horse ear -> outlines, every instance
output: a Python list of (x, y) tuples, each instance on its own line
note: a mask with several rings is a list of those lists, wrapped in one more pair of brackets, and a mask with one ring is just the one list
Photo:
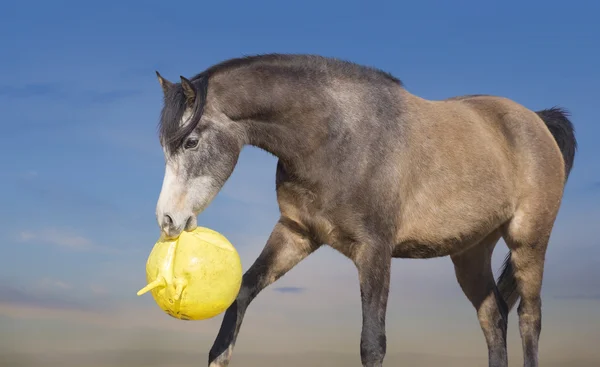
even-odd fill
[(162, 77), (158, 71), (156, 71), (156, 74), (158, 78), (160, 84), (163, 90), (163, 93), (166, 93), (173, 85), (173, 83)]
[(186, 100), (189, 106), (193, 106), (197, 95), (196, 89), (193, 85), (189, 80), (182, 76), (180, 76), (181, 80), (181, 84), (183, 88), (184, 94), (186, 98)]

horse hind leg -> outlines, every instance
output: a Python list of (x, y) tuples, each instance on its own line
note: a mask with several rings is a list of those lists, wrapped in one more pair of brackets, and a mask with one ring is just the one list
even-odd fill
[(506, 225), (503, 231), (503, 237), (510, 251), (503, 273), (499, 280), (499, 285), (503, 298), (507, 301), (509, 311), (520, 298), (518, 309), (519, 325), (522, 342), (524, 361), (524, 367), (538, 367), (538, 346), (542, 322), (541, 303), (541, 292), (546, 252), (551, 232), (558, 210), (558, 202), (549, 200), (531, 200), (529, 205), (523, 205)]
[(497, 288), (492, 270), (491, 261), (494, 248), (501, 236), (501, 232), (497, 229), (476, 245), (458, 254), (451, 256), (458, 282), (464, 293), (476, 310), (477, 314), (488, 347), (489, 367), (507, 367), (507, 355), (506, 338), (508, 309)]

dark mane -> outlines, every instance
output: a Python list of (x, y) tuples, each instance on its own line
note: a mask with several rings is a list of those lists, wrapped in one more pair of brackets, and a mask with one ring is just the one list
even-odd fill
[(180, 83), (174, 84), (164, 95), (164, 106), (161, 112), (159, 127), (159, 134), (161, 142), (167, 152), (172, 152), (178, 149), (183, 143), (185, 139), (197, 126), (202, 115), (206, 99), (208, 84), (208, 77), (201, 75), (190, 81), (195, 85), (198, 93), (193, 109), (193, 114), (189, 122), (184, 126), (180, 128), (179, 123), (186, 109), (186, 103), (183, 88)]
[(327, 75), (342, 79), (351, 79), (359, 81), (387, 83), (392, 83), (403, 86), (401, 81), (389, 73), (373, 67), (364, 66), (348, 61), (316, 55), (272, 54), (262, 54), (229, 59), (208, 68), (190, 79), (190, 81), (198, 91), (198, 97), (193, 108), (193, 114), (189, 122), (184, 126), (180, 128), (179, 123), (186, 108), (183, 89), (180, 83), (175, 83), (164, 95), (164, 106), (160, 116), (159, 133), (161, 142), (167, 151), (172, 152), (178, 149), (183, 143), (185, 138), (197, 127), (203, 112), (206, 101), (209, 81), (212, 75), (234, 69), (253, 66), (259, 64), (263, 66), (271, 65), (280, 67), (284, 66), (292, 71), (311, 71), (313, 75), (323, 76)]
[(205, 75), (209, 76), (219, 72), (237, 68), (255, 65), (255, 64), (285, 66), (294, 69), (321, 69), (326, 68), (329, 73), (333, 73), (338, 77), (348, 76), (361, 79), (384, 79), (402, 85), (402, 82), (391, 74), (377, 68), (361, 65), (345, 60), (317, 55), (303, 54), (269, 54), (253, 55), (230, 59), (214, 65), (193, 77), (192, 81)]

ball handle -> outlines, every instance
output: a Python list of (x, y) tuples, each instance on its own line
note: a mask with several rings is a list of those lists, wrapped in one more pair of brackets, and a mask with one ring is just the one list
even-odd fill
[(166, 286), (166, 281), (164, 277), (160, 275), (157, 279), (147, 285), (143, 288), (138, 291), (137, 294), (139, 296), (153, 289), (158, 287), (162, 287)]

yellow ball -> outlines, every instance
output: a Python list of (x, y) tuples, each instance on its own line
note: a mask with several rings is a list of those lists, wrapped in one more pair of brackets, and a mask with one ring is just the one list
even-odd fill
[(148, 258), (146, 265), (146, 277), (149, 284), (136, 294), (140, 295), (150, 291), (155, 301), (162, 310), (173, 317), (184, 320), (201, 320), (211, 318), (225, 311), (234, 301), (240, 289), (242, 280), (242, 264), (235, 247), (221, 234), (208, 228), (198, 227), (192, 231), (184, 231), (177, 239), (166, 239), (162, 237), (157, 241)]

